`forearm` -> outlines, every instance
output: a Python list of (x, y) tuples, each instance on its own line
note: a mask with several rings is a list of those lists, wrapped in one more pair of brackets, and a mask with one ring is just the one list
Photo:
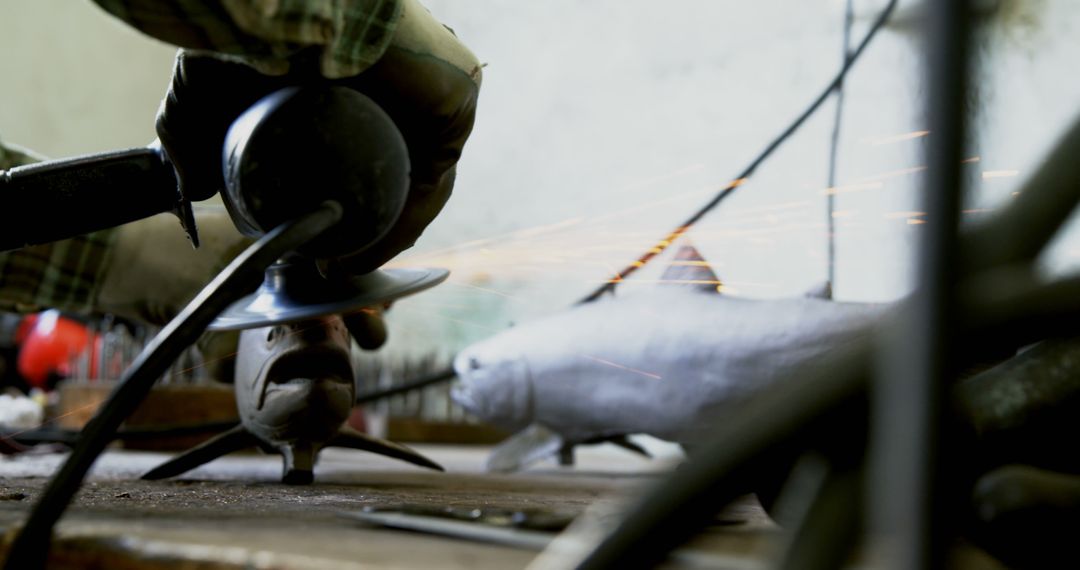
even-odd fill
[[(0, 253), (0, 310), (22, 312), (51, 308), (83, 313), (109, 313), (156, 324), (164, 323), (249, 242), (236, 231), (221, 207), (198, 207), (197, 215), (204, 238), (202, 249), (192, 250), (175, 217), (168, 214), (158, 215), (120, 226), (67, 239)], [(34, 154), (5, 144), (0, 146), (0, 197), (11, 205), (5, 189), (8, 169), (38, 161)]]
[(240, 60), (267, 74), (280, 75), (289, 72), (289, 57), (302, 50), (317, 49), (320, 53), (320, 72), (327, 78), (349, 77), (362, 72), (380, 58), (393, 37), (396, 24), (402, 12), (401, 0), (93, 0), (104, 10), (150, 36), (185, 49), (212, 52), (220, 56)]
[(162, 214), (120, 226), (60, 241), (0, 253), (0, 310), (26, 312), (49, 308), (56, 308), (79, 313), (113, 314), (153, 324), (164, 324), (251, 241), (238, 233), (221, 207), (199, 205), (196, 214), (204, 243), (197, 251), (191, 247), (174, 216)]
[[(88, 310), (93, 294), (93, 287), (98, 278), (107, 249), (112, 240), (112, 230), (108, 230), (57, 242), (0, 253), (0, 310), (27, 312), (43, 307), (54, 307), (77, 311)], [(0, 142), (0, 171), (40, 161), (40, 157), (29, 151)], [(4, 191), (4, 176), (0, 175), (0, 194)]]

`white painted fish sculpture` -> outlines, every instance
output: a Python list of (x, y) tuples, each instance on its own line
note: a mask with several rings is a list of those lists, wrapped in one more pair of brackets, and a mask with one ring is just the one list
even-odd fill
[(656, 288), (598, 300), (537, 321), (521, 324), (464, 349), (453, 362), (460, 381), (452, 390), (453, 399), (481, 420), (517, 433), (495, 449), (488, 461), (489, 471), (513, 471), (555, 454), (571, 462), (573, 445), (609, 441), (634, 450), (626, 436), (641, 433), (684, 445), (692, 444), (692, 434), (722, 406), (735, 403), (785, 374), (845, 343), (888, 310), (885, 305), (831, 302), (828, 288), (816, 288), (813, 296), (776, 300), (739, 299), (718, 293), (718, 278), (692, 246), (683, 246)]
[(236, 427), (192, 449), (145, 474), (143, 479), (160, 479), (178, 475), (228, 453), (254, 446), (281, 454), (284, 460), (283, 482), (291, 484), (312, 483), (314, 463), (321, 448), (333, 446), (361, 449), (442, 471), (440, 466), (408, 447), (361, 433), (345, 425), (355, 400), (354, 374), (350, 358), (350, 336), (340, 316), (329, 316), (309, 320), (245, 330), (240, 335), (235, 377), (235, 393), (241, 423)]

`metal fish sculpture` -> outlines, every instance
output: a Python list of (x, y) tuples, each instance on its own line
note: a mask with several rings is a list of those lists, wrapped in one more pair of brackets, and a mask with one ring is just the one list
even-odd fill
[[(626, 435), (646, 434), (677, 443), (692, 444), (693, 432), (725, 405), (734, 404), (758, 388), (845, 342), (888, 309), (881, 305), (841, 303), (818, 297), (775, 300), (739, 299), (720, 294), (719, 280), (692, 246), (684, 246), (661, 280), (666, 285), (577, 306), (565, 312), (517, 326), (464, 349), (453, 362), (460, 381), (452, 390), (454, 400), (482, 420), (518, 433), (496, 448), (488, 462), (488, 470), (513, 471), (556, 453), (569, 461), (575, 444), (609, 441), (628, 447)], [(828, 288), (816, 290), (816, 295), (829, 296)]]
[(313, 468), (319, 451), (324, 447), (333, 446), (365, 450), (438, 470), (443, 468), (410, 448), (358, 432), (345, 425), (355, 400), (355, 384), (349, 349), (350, 336), (341, 317), (331, 316), (297, 322), (245, 330), (240, 335), (235, 378), (235, 392), (241, 424), (236, 427), (192, 449), (145, 474), (143, 479), (160, 479), (178, 475), (228, 453), (255, 446), (267, 451), (280, 453), (284, 459), (283, 482), (290, 484), (307, 484), (313, 481)]

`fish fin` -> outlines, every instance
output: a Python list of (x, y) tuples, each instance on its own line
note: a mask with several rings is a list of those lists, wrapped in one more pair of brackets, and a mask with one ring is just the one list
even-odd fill
[(536, 462), (559, 454), (567, 444), (563, 437), (545, 426), (534, 423), (512, 436), (495, 447), (487, 461), (486, 468), (489, 472), (510, 472), (519, 471)]
[(420, 466), (439, 471), (446, 471), (442, 466), (409, 447), (380, 438), (365, 434), (344, 425), (335, 436), (328, 442), (327, 446), (341, 447), (366, 451), (408, 462)]
[(706, 262), (696, 247), (687, 242), (680, 246), (675, 255), (660, 278), (662, 284), (688, 286), (704, 292), (717, 293), (721, 291), (721, 282), (718, 276), (711, 270), (711, 264)]
[(632, 441), (625, 435), (610, 437), (607, 441), (626, 450), (637, 454), (649, 459), (652, 459), (652, 455), (643, 447), (637, 443)]
[(238, 425), (188, 450), (176, 457), (144, 474), (141, 478), (145, 480), (159, 480), (179, 475), (227, 454), (260, 444), (257, 438), (243, 427)]
[(831, 300), (833, 299), (832, 285), (830, 281), (826, 280), (821, 282), (816, 283), (803, 293), (804, 298)]

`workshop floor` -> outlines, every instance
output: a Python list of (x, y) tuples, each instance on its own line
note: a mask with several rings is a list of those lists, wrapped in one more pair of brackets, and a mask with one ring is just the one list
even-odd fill
[[(51, 568), (253, 569), (466, 568), (473, 570), (523, 568), (538, 554), (533, 550), (369, 526), (341, 517), (341, 513), (369, 508), (424, 507), (504, 508), (579, 513), (594, 501), (633, 497), (664, 468), (665, 462), (647, 461), (606, 445), (578, 451), (578, 466), (565, 469), (546, 464), (520, 475), (483, 474), (482, 465), (488, 449), (479, 447), (414, 446), (446, 467), (447, 473), (430, 472), (361, 452), (332, 449), (321, 454), (314, 485), (297, 487), (278, 484), (281, 466), (279, 458), (254, 454), (225, 457), (175, 480), (146, 482), (137, 477), (169, 456), (160, 453), (111, 451), (99, 460), (76, 502), (59, 524)], [(684, 556), (673, 567), (692, 567), (700, 563), (727, 568), (762, 568), (769, 541), (779, 533), (753, 501), (745, 501), (720, 517), (728, 524), (717, 527), (697, 543), (696, 551), (713, 553), (704, 559)], [(63, 456), (57, 454), (0, 458), (0, 523), (9, 530), (23, 518)], [(995, 568), (976, 551), (965, 568)]]

